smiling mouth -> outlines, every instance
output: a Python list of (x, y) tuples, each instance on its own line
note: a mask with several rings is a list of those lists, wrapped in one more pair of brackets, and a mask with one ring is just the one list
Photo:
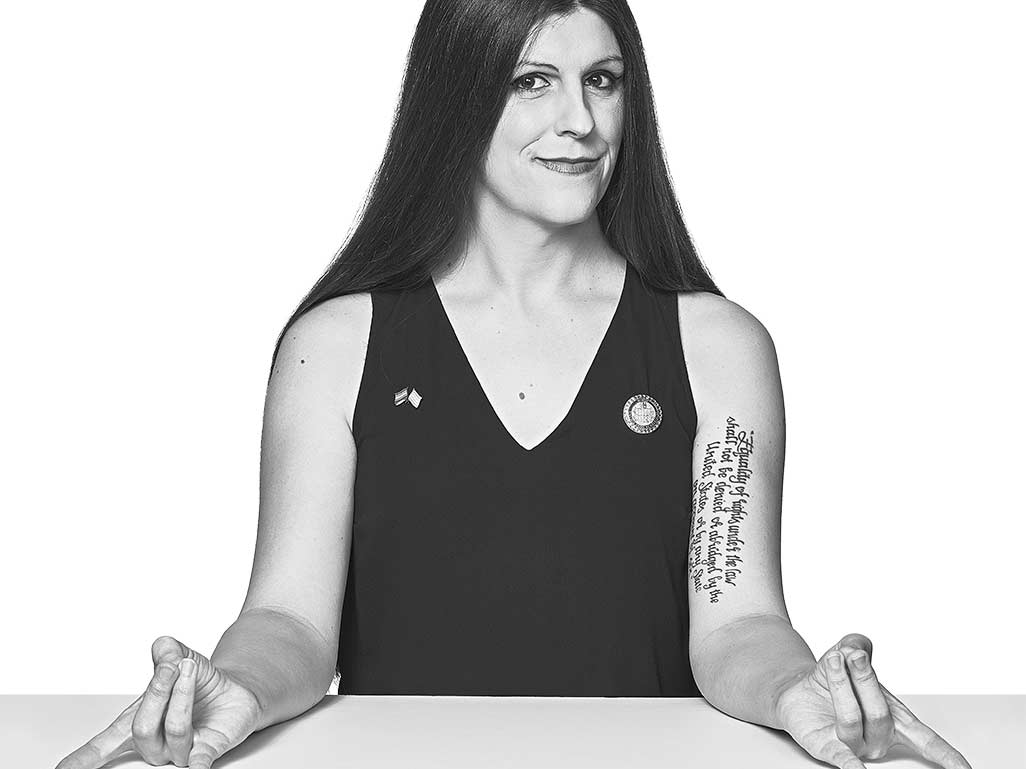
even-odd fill
[(592, 174), (600, 167), (599, 158), (584, 160), (585, 159), (571, 161), (551, 160), (539, 157), (535, 159), (544, 167), (551, 171), (570, 176), (578, 176), (582, 177)]

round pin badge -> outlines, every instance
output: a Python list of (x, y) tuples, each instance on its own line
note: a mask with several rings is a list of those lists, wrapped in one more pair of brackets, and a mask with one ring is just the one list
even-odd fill
[(627, 426), (633, 431), (640, 434), (652, 433), (661, 423), (662, 410), (658, 402), (648, 394), (638, 394), (629, 398), (625, 403), (623, 409), (623, 419)]

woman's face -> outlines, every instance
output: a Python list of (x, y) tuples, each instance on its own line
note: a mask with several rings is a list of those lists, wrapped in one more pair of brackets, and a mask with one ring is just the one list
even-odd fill
[[(486, 154), (481, 185), (500, 207), (548, 224), (574, 224), (590, 217), (606, 190), (614, 168), (622, 136), (624, 66), (615, 36), (602, 18), (590, 10), (580, 9), (568, 17), (548, 22), (524, 53), (509, 86), (510, 96)], [(598, 159), (593, 164), (549, 167), (541, 159)], [(569, 167), (584, 173), (565, 173)]]

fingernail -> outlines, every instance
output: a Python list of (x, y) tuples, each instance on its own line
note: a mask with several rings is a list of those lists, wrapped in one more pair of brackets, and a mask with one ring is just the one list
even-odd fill
[(863, 671), (868, 668), (868, 654), (862, 653), (852, 657), (853, 666), (858, 670)]
[(174, 668), (166, 665), (162, 665), (158, 673), (158, 677), (161, 681), (166, 683), (170, 681), (174, 672)]
[(827, 656), (828, 665), (834, 670), (838, 672), (841, 668), (841, 657), (839, 653), (833, 653)]
[(188, 676), (193, 674), (195, 670), (195, 662), (190, 658), (184, 658), (180, 664), (181, 675)]

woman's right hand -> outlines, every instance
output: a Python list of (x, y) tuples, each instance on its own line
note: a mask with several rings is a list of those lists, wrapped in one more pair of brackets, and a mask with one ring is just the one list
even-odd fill
[(252, 691), (212, 664), (209, 659), (169, 636), (161, 636), (151, 645), (154, 673), (145, 692), (124, 711), (105, 729), (60, 761), (55, 769), (97, 769), (120, 755), (134, 750), (149, 764), (157, 766), (172, 763), (179, 767), (209, 769), (213, 761), (242, 742), (255, 731), (260, 713), (259, 701)]

